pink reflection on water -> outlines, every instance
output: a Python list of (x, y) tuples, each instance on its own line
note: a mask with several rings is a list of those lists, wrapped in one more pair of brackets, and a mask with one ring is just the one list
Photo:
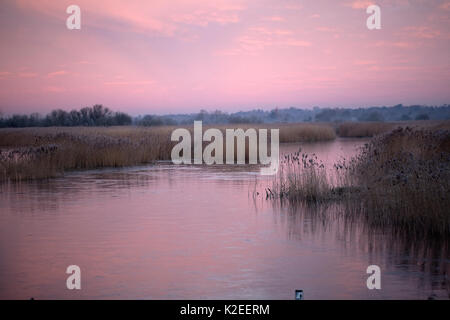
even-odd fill
[[(253, 190), (262, 190), (270, 181), (270, 177), (257, 176), (258, 168), (238, 167), (206, 167), (159, 165), (119, 170), (104, 170), (74, 173), (60, 179), (4, 187), (0, 196), (0, 298), (26, 299), (71, 298), (116, 299), (207, 299), (230, 298), (255, 299), (293, 299), (294, 289), (304, 289), (306, 299), (324, 298), (425, 298), (431, 289), (418, 287), (413, 262), (405, 261), (403, 269), (397, 267), (387, 250), (373, 251), (362, 228), (356, 226), (349, 232), (348, 226), (339, 220), (330, 220), (325, 224), (316, 220), (314, 212), (307, 208), (299, 208), (297, 213), (281, 208), (275, 208), (261, 196), (253, 198)], [(351, 154), (362, 141), (339, 140), (335, 142), (303, 146), (305, 151), (317, 153), (328, 165), (340, 155)], [(367, 291), (365, 270), (369, 264), (379, 264), (385, 272), (383, 279), (383, 291)], [(65, 288), (67, 266), (73, 264), (80, 265), (82, 274), (82, 291), (70, 291)], [(282, 153), (297, 150), (297, 145), (282, 146)]]

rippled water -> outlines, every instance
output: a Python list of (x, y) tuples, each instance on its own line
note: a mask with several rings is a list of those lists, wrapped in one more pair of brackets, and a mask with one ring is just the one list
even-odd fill
[[(342, 209), (338, 203), (321, 209), (302, 206), (295, 208), (284, 207), (265, 199), (263, 189), (270, 184), (270, 178), (259, 176), (259, 168), (246, 166), (175, 166), (170, 163), (123, 169), (108, 169), (71, 173), (62, 178), (46, 181), (0, 186), (0, 298), (27, 299), (69, 298), (125, 299), (293, 299), (295, 289), (303, 289), (305, 299), (344, 299), (427, 298), (432, 295), (448, 299), (448, 283), (449, 259), (443, 246), (398, 241), (378, 231), (373, 232), (362, 224), (349, 222), (338, 214)], [(351, 156), (364, 140), (338, 140), (333, 142), (301, 145), (304, 151), (316, 153), (328, 166), (341, 156)], [(75, 264), (81, 267), (82, 290), (66, 290), (66, 267)], [(381, 267), (381, 290), (368, 290), (366, 268), (373, 263)], [(297, 151), (299, 144), (282, 145), (281, 152)]]

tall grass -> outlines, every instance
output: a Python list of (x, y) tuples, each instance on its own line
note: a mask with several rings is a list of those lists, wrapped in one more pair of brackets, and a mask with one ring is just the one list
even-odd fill
[(280, 127), (280, 142), (284, 143), (297, 142), (309, 142), (328, 141), (336, 139), (336, 133), (334, 129), (331, 125), (323, 123), (314, 124), (306, 123), (300, 124), (285, 124)]
[(310, 155), (301, 152), (301, 148), (298, 152), (282, 156), (278, 173), (271, 187), (266, 189), (266, 198), (276, 198), (287, 199), (292, 202), (302, 201), (313, 202), (320, 202), (330, 199), (332, 194), (333, 185), (322, 162), (320, 162), (315, 154)]
[(8, 129), (1, 130), (0, 139), (1, 150), (0, 157), (0, 180), (21, 180), (54, 177), (68, 170), (81, 169), (89, 169), (103, 167), (118, 167), (142, 164), (158, 160), (169, 159), (172, 146), (170, 139), (170, 128), (155, 128), (149, 129), (118, 127), (111, 127), (107, 128), (42, 128)]
[(450, 130), (450, 120), (441, 120), (437, 121), (414, 121), (392, 122), (346, 122), (336, 125), (336, 132), (339, 137), (373, 137), (382, 134), (387, 133), (397, 128), (402, 128), (411, 127), (417, 129), (427, 129), (432, 130), (445, 129)]
[(344, 160), (334, 165), (334, 175), (327, 171), (314, 155), (312, 157), (299, 152), (286, 156), (280, 170), (271, 187), (266, 190), (266, 198), (287, 199), (292, 205), (300, 201), (306, 202), (321, 203), (332, 200), (344, 201), (348, 212), (365, 216), (366, 220), (373, 226), (390, 228), (411, 234), (435, 237), (450, 237), (450, 130), (440, 130), (414, 129), (406, 127), (397, 129), (389, 133), (377, 136), (364, 146), (358, 155), (348, 160)]
[[(268, 129), (270, 134), (270, 129), (280, 129), (279, 135), (280, 143), (305, 142), (312, 142), (333, 140), (337, 137), (335, 131), (332, 125), (324, 123), (284, 123), (282, 124), (232, 124), (213, 126), (221, 130), (225, 133), (225, 129), (235, 129), (239, 128), (246, 130), (250, 128), (259, 129)], [(205, 130), (212, 126), (204, 126), (204, 130)]]
[(347, 172), (355, 181), (363, 193), (364, 212), (372, 224), (379, 225), (393, 225), (412, 233), (421, 233), (433, 236), (438, 235), (450, 236), (450, 131), (444, 130), (433, 131), (424, 129), (398, 128), (390, 133), (376, 137), (362, 149), (361, 153), (347, 164)]
[[(63, 127), (41, 128), (0, 129), (0, 180), (21, 180), (54, 177), (59, 175), (68, 170), (129, 166), (150, 163), (154, 161), (171, 159), (171, 151), (176, 142), (170, 141), (171, 133), (176, 127), (169, 126), (161, 127), (143, 127), (121, 126), (119, 127)], [(320, 124), (251, 125), (223, 125), (219, 126), (225, 137), (225, 129), (241, 128), (245, 130), (249, 128), (261, 129), (280, 128), (280, 142), (309, 141), (327, 140), (336, 138), (332, 127)], [(185, 126), (190, 130), (192, 137), (193, 126)], [(207, 130), (210, 126), (204, 126), (203, 130)]]
[(401, 125), (397, 123), (373, 122), (344, 122), (346, 123), (339, 124), (336, 129), (337, 134), (341, 137), (373, 137), (373, 136), (388, 132)]

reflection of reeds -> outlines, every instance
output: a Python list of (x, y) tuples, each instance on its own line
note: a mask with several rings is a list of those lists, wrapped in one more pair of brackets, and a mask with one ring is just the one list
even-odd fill
[(358, 214), (363, 214), (371, 225), (392, 228), (408, 233), (434, 237), (450, 236), (450, 147), (450, 131), (414, 130), (410, 128), (399, 128), (387, 134), (378, 136), (363, 147), (360, 153), (352, 159), (335, 164), (336, 174), (335, 180), (323, 167), (316, 157), (298, 153), (287, 156), (273, 185), (267, 192), (267, 197), (286, 199), (291, 203), (302, 201), (319, 203), (328, 200), (351, 201), (352, 206)]
[(357, 199), (346, 199), (350, 201), (342, 201), (326, 202), (318, 204), (309, 202), (298, 202), (295, 206), (283, 201), (271, 201), (276, 213), (275, 218), (277, 224), (285, 225), (288, 237), (292, 239), (323, 239), (327, 237), (331, 239), (337, 239), (345, 255), (353, 256), (356, 252), (361, 251), (369, 257), (368, 265), (375, 261), (383, 269), (393, 268), (394, 270), (398, 268), (416, 275), (422, 298), (435, 299), (433, 298), (444, 299), (450, 298), (450, 282), (448, 278), (450, 271), (450, 265), (447, 261), (450, 253), (450, 239), (434, 238), (424, 238), (423, 235), (399, 232), (398, 228), (375, 226), (369, 223), (366, 216), (361, 214)]

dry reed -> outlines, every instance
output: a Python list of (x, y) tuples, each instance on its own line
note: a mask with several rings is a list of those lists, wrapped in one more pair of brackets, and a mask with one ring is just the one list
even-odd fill
[(380, 134), (387, 133), (397, 128), (402, 127), (400, 128), (411, 127), (417, 129), (423, 128), (431, 130), (446, 129), (450, 129), (450, 120), (437, 121), (414, 121), (392, 122), (346, 122), (336, 125), (336, 131), (337, 135), (341, 137), (372, 137)]
[[(21, 180), (45, 178), (57, 176), (68, 170), (108, 167), (122, 167), (149, 163), (160, 160), (171, 160), (171, 151), (176, 142), (170, 141), (171, 132), (177, 127), (168, 126), (162, 127), (148, 127), (120, 126), (118, 127), (63, 127), (41, 128), (0, 129), (0, 181), (11, 180), (16, 181)], [(336, 138), (332, 127), (321, 124), (293, 124), (271, 125), (248, 125), (222, 125), (217, 127), (223, 132), (228, 128), (241, 128), (245, 130), (252, 128), (258, 129), (263, 128), (280, 128), (280, 142), (309, 141), (328, 140)], [(185, 126), (192, 132), (193, 126)], [(212, 126), (204, 126), (204, 131)]]
[(319, 204), (331, 200), (345, 201), (349, 213), (363, 215), (370, 225), (383, 228), (388, 227), (395, 231), (400, 231), (410, 234), (434, 237), (450, 237), (450, 175), (450, 130), (413, 129), (408, 127), (396, 129), (389, 133), (377, 136), (362, 148), (359, 154), (347, 161), (345, 159), (334, 165), (335, 175), (331, 175), (314, 155), (310, 156), (299, 152), (284, 157), (280, 170), (271, 187), (266, 190), (266, 198), (286, 199), (292, 204), (306, 202)]

